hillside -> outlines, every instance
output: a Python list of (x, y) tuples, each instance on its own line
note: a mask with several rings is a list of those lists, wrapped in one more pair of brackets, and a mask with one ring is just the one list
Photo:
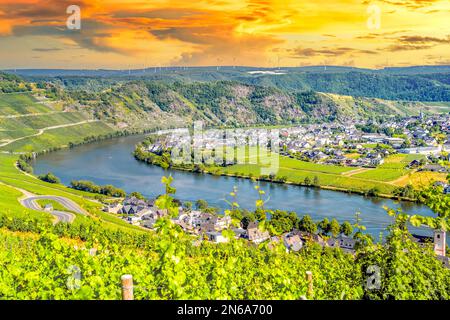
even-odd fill
[[(272, 86), (251, 85), (233, 81), (192, 82), (176, 81), (123, 80), (96, 78), (73, 78), (62, 80), (30, 82), (14, 76), (7, 75), (18, 88), (28, 88), (30, 91), (6, 93), (0, 93), (0, 151), (26, 152), (47, 150), (56, 147), (82, 143), (95, 137), (119, 134), (125, 130), (137, 131), (180, 127), (184, 127), (197, 120), (202, 120), (208, 126), (224, 126), (233, 127), (269, 124), (270, 125), (286, 125), (305, 122), (339, 121), (360, 120), (410, 115), (417, 115), (420, 111), (429, 113), (446, 112), (449, 108), (448, 103), (429, 103), (385, 100), (376, 98), (367, 98), (309, 91), (282, 90)], [(1, 84), (10, 82), (4, 80)]]
[(387, 68), (379, 70), (375, 70), (346, 67), (324, 66), (314, 67), (282, 68), (224, 67), (196, 67), (188, 68), (180, 67), (152, 68), (136, 70), (19, 70), (15, 73), (37, 80), (58, 81), (66, 85), (75, 85), (77, 79), (92, 78), (107, 84), (112, 79), (118, 81), (126, 81), (137, 79), (171, 82), (175, 81), (200, 82), (223, 81), (235, 81), (251, 85), (267, 86), (289, 91), (305, 91), (309, 90), (323, 92), (362, 97), (368, 97), (392, 100), (421, 101), (450, 101), (450, 68), (446, 66), (422, 66), (402, 68)]
[[(89, 112), (66, 109), (61, 101), (51, 101), (43, 97), (39, 91), (34, 90), (34, 92), (0, 93), (0, 151), (5, 152), (21, 152), (42, 151), (67, 146), (71, 143), (81, 143), (92, 136), (111, 135), (116, 131), (113, 127), (92, 117)], [(31, 86), (27, 82), (26, 85)]]
[(194, 120), (202, 120), (209, 125), (244, 126), (259, 124), (287, 124), (308, 121), (325, 121), (357, 119), (366, 119), (370, 117), (381, 117), (414, 114), (424, 111), (434, 112), (434, 107), (426, 107), (423, 103), (386, 101), (381, 99), (361, 98), (308, 91), (298, 92), (289, 92), (272, 87), (264, 87), (227, 81), (207, 82), (179, 82), (145, 81), (142, 80), (120, 83), (99, 93), (94, 93), (87, 90), (66, 90), (60, 98), (79, 106), (76, 110), (89, 110), (94, 117), (108, 121), (120, 126), (142, 127), (164, 123), (176, 126), (189, 124)]

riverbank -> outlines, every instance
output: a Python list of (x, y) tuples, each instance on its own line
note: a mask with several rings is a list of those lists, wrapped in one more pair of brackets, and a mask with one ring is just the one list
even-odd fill
[[(343, 167), (331, 166), (321, 166), (317, 165), (317, 169), (315, 170), (314, 164), (306, 163), (302, 161), (297, 161), (293, 159), (288, 159), (289, 163), (292, 167), (280, 167), (277, 175), (271, 176), (263, 176), (259, 174), (261, 168), (257, 165), (234, 165), (226, 167), (184, 164), (173, 164), (170, 160), (170, 155), (160, 156), (150, 152), (143, 151), (140, 145), (137, 145), (133, 156), (139, 161), (144, 163), (158, 166), (164, 169), (170, 169), (194, 173), (206, 174), (216, 176), (224, 176), (286, 185), (290, 185), (328, 190), (360, 195), (367, 197), (375, 197), (391, 199), (398, 201), (418, 202), (417, 198), (408, 197), (399, 195), (402, 190), (402, 187), (387, 183), (372, 180), (357, 178), (347, 175), (350, 171)], [(330, 177), (334, 179), (335, 185), (323, 184), (320, 183), (324, 178), (330, 181)], [(298, 168), (305, 165), (310, 166), (307, 170)], [(344, 183), (347, 187), (339, 186)], [(380, 190), (391, 191), (389, 192), (383, 192)], [(280, 159), (287, 158), (280, 156)], [(300, 165), (297, 168), (293, 165)], [(355, 189), (356, 185), (360, 189)]]
[[(144, 163), (135, 160), (132, 155), (135, 145), (142, 141), (143, 136), (128, 136), (92, 143), (41, 155), (32, 164), (36, 174), (45, 174), (50, 171), (61, 179), (62, 183), (69, 185), (72, 180), (89, 180), (99, 185), (111, 184), (129, 193), (137, 191), (147, 198), (153, 199), (164, 193), (164, 188), (160, 182), (163, 176), (173, 175), (177, 197), (180, 201), (193, 203), (200, 199), (205, 200), (210, 206), (225, 210), (229, 209), (229, 205), (223, 200), (237, 186), (237, 201), (241, 208), (253, 211), (258, 195), (254, 188), (256, 183), (249, 179), (236, 178), (232, 176), (223, 176), (169, 169), (165, 170), (158, 166), (149, 166)], [(426, 206), (407, 201), (396, 201), (386, 198), (361, 196), (360, 194), (315, 188), (305, 188), (292, 184), (285, 184), (260, 181), (260, 187), (266, 192), (267, 208), (295, 212), (300, 216), (308, 214), (316, 221), (320, 221), (326, 218), (337, 218), (340, 222), (347, 221), (354, 221), (356, 212), (361, 212), (362, 221), (367, 228), (367, 232), (376, 237), (392, 222), (383, 207), (400, 209), (404, 212), (426, 216), (434, 216), (433, 212)]]

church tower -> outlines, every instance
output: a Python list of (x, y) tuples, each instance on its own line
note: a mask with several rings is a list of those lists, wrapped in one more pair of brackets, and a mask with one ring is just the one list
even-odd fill
[(434, 233), (434, 249), (435, 253), (439, 256), (445, 256), (446, 254), (446, 232), (441, 230), (435, 230)]

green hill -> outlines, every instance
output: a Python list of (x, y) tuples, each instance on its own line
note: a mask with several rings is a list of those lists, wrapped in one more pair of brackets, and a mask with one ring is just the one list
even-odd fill
[(243, 126), (258, 124), (288, 124), (309, 121), (324, 121), (358, 119), (414, 114), (427, 110), (432, 111), (432, 107), (426, 108), (423, 103), (389, 101), (371, 98), (357, 98), (332, 94), (319, 93), (311, 91), (289, 92), (272, 87), (264, 87), (227, 81), (209, 82), (172, 82), (139, 80), (130, 82), (118, 83), (111, 89), (95, 93), (84, 90), (66, 90), (61, 98), (81, 105), (83, 110), (89, 110), (94, 117), (117, 124), (125, 122), (128, 126), (139, 127), (169, 123), (173, 126), (181, 125), (185, 126), (195, 120), (202, 120), (210, 125)]

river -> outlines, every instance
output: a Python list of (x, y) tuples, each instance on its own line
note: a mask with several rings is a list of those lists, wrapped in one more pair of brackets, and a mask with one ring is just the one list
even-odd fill
[[(160, 177), (171, 174), (174, 178), (174, 186), (177, 190), (176, 197), (181, 200), (194, 202), (199, 199), (204, 199), (212, 206), (227, 208), (227, 204), (223, 199), (236, 185), (238, 189), (238, 201), (241, 206), (250, 209), (254, 209), (255, 200), (258, 196), (254, 188), (255, 183), (249, 180), (230, 177), (219, 177), (172, 170), (166, 171), (156, 166), (150, 166), (136, 161), (132, 155), (135, 144), (143, 140), (143, 136), (129, 136), (103, 141), (62, 150), (39, 156), (33, 165), (36, 174), (51, 172), (58, 176), (64, 184), (69, 185), (71, 180), (90, 180), (100, 185), (111, 184), (128, 192), (138, 191), (147, 197), (156, 197), (164, 192)], [(261, 188), (265, 190), (268, 201), (266, 207), (296, 212), (300, 215), (309, 214), (315, 220), (320, 220), (326, 217), (330, 219), (335, 218), (341, 222), (346, 220), (354, 223), (356, 211), (361, 212), (362, 224), (366, 226), (368, 232), (378, 239), (379, 234), (392, 222), (392, 218), (388, 216), (383, 207), (400, 208), (409, 214), (434, 215), (428, 207), (408, 202), (398, 202), (388, 199), (364, 197), (359, 195), (297, 186), (267, 183), (261, 182)], [(425, 229), (415, 230), (413, 232), (430, 235), (430, 231)]]

